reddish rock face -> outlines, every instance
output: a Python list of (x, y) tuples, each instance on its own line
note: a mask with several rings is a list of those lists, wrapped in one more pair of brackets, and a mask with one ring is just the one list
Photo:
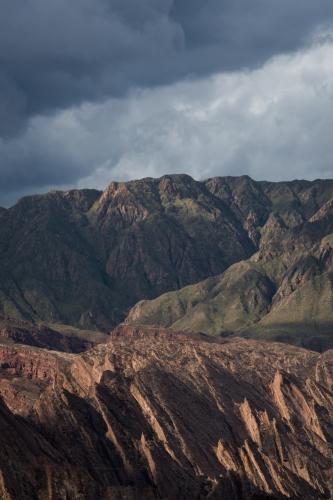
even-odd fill
[(177, 333), (168, 336), (168, 331), (144, 330), (127, 326), (113, 334), (110, 343), (100, 345), (80, 355), (45, 351), (30, 347), (2, 346), (0, 350), (0, 490), (0, 499), (49, 499), (53, 498), (84, 499), (132, 499), (136, 498), (197, 499), (303, 498), (309, 499), (330, 498), (333, 493), (333, 352), (329, 351), (322, 355), (281, 344), (239, 340), (211, 342)]

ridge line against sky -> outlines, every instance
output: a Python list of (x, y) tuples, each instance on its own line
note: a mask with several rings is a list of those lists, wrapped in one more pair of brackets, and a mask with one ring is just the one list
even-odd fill
[[(1, 5), (0, 29), (0, 205), (10, 206), (21, 195), (57, 188), (89, 187), (103, 189), (112, 179), (123, 180), (148, 176), (157, 177), (166, 173), (185, 172), (199, 179), (216, 175), (249, 175), (256, 179), (281, 180), (296, 178), (333, 177), (331, 129), (333, 124), (332, 108), (333, 98), (333, 3), (328, 0), (281, 2), (253, 0), (250, 10), (245, 0), (238, 2), (207, 0), (205, 6), (198, 0), (143, 0), (139, 4), (133, 0), (97, 0), (93, 5), (88, 1), (12, 0)], [(21, 37), (14, 36), (19, 28)]]
[(66, 194), (72, 191), (74, 192), (87, 190), (96, 191), (101, 197), (111, 184), (116, 183), (120, 184), (132, 182), (137, 183), (150, 179), (157, 181), (166, 177), (189, 175), (191, 179), (200, 183), (204, 183), (216, 178), (233, 178), (238, 179), (245, 177), (255, 182), (262, 183), (268, 183), (279, 184), (286, 183), (291, 184), (300, 182), (309, 183), (324, 182), (322, 183), (328, 182), (333, 183), (333, 177), (329, 178), (315, 178), (310, 180), (302, 178), (294, 178), (283, 181), (279, 180), (269, 181), (266, 179), (254, 179), (246, 174), (221, 176), (207, 177), (197, 179), (188, 174), (180, 172), (174, 173), (169, 173), (167, 172), (158, 177), (145, 177), (133, 178), (125, 180), (113, 180), (111, 179), (109, 183), (103, 187), (98, 188), (80, 187), (73, 187), (60, 189), (58, 188), (51, 188), (46, 191), (41, 191), (38, 193), (34, 193), (26, 194), (19, 198), (12, 204), (6, 207), (0, 206), (1, 209), (9, 209), (14, 207), (22, 200), (36, 197), (45, 196), (55, 193)]

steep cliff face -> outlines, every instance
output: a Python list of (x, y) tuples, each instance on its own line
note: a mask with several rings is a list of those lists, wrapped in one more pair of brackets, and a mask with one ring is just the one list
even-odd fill
[(332, 350), (322, 355), (280, 344), (240, 340), (221, 342), (160, 330), (127, 327), (121, 327), (112, 334), (110, 341), (80, 355), (51, 352), (26, 347), (2, 346), (0, 350), (0, 392), (3, 400), (0, 406), (0, 496), (7, 499), (56, 498), (81, 499), (187, 498), (234, 499), (267, 498), (329, 498), (333, 493), (333, 393)]
[(289, 261), (296, 234), (301, 233), (298, 245), (299, 252), (308, 251), (309, 247), (332, 231), (330, 217), (333, 183), (328, 181), (277, 183), (256, 182), (248, 177), (213, 178), (200, 183), (185, 175), (170, 175), (157, 179), (148, 178), (124, 183), (111, 183), (104, 192), (89, 190), (58, 192), (24, 198), (13, 207), (0, 212), (0, 315), (4, 318), (11, 318), (72, 324), (86, 329), (107, 330), (124, 319), (129, 309), (140, 299), (150, 299), (223, 272), (231, 265), (249, 257), (259, 251), (262, 264), (267, 261), (265, 271), (272, 282), (271, 266), (285, 272), (285, 261)]

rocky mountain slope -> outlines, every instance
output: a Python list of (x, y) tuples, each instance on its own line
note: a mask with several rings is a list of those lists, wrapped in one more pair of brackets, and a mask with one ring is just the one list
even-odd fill
[(0, 345), (0, 497), (7, 500), (66, 498), (70, 500), (159, 498), (172, 499), (235, 499), (303, 498), (310, 499), (331, 498), (333, 494), (333, 351), (322, 355), (290, 346), (238, 339), (225, 342), (161, 330), (122, 327), (114, 332), (110, 341), (80, 355), (47, 351), (25, 346)]
[[(309, 184), (307, 190), (303, 190), (305, 185), (294, 183), (288, 186), (277, 184), (272, 192), (272, 186), (265, 183), (261, 186), (272, 200), (280, 200), (269, 215), (252, 198), (246, 206), (251, 207), (253, 224), (249, 231), (259, 248), (248, 260), (235, 263), (222, 274), (174, 292), (167, 293), (151, 301), (141, 301), (130, 311), (126, 323), (153, 324), (172, 328), (226, 335), (234, 333), (250, 336), (280, 340), (305, 346), (319, 351), (333, 347), (333, 203), (332, 199), (324, 203), (326, 184), (322, 182), (314, 189), (315, 183)], [(298, 186), (299, 203), (288, 191)], [(248, 187), (238, 198), (243, 205), (249, 191)], [(317, 204), (323, 203), (317, 211)], [(217, 184), (223, 181), (215, 180)]]
[[(332, 209), (333, 181), (326, 181), (278, 183), (256, 182), (247, 177), (216, 178), (198, 182), (185, 175), (171, 175), (156, 179), (149, 178), (125, 183), (111, 183), (104, 192), (89, 190), (58, 192), (24, 198), (13, 207), (0, 212), (0, 317), (71, 324), (82, 328), (108, 330), (124, 319), (129, 309), (139, 300), (150, 299), (223, 272), (231, 265), (260, 252), (262, 264), (268, 259), (267, 268), (277, 267), (281, 275), (286, 271), (285, 260), (289, 260), (295, 237), (301, 227), (320, 227), (319, 232), (306, 233), (305, 228), (298, 241), (298, 254), (306, 253), (313, 241), (318, 244), (331, 229), (322, 222)], [(263, 287), (269, 305), (272, 292), (265, 276)], [(266, 267), (264, 272), (277, 288), (277, 279)], [(282, 242), (282, 236), (288, 233), (286, 243)], [(254, 311), (252, 315), (256, 318), (262, 312)], [(272, 255), (277, 255), (272, 265)], [(267, 311), (264, 303), (260, 308)]]
[(239, 221), (222, 201), (212, 195), (205, 185), (181, 175), (123, 183), (112, 183), (103, 193), (89, 190), (51, 193), (22, 199), (12, 208), (1, 213), (0, 222), (0, 313), (5, 317), (68, 323), (83, 327), (107, 329), (121, 320), (129, 307), (142, 298), (150, 298), (220, 272), (234, 262), (251, 254), (255, 247)]

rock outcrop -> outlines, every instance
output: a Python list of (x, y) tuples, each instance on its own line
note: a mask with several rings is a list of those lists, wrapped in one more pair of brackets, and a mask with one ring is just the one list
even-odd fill
[(58, 353), (25, 346), (0, 346), (0, 497), (9, 500), (65, 498), (72, 500), (158, 498), (173, 499), (215, 499), (304, 498), (308, 499), (331, 498), (333, 494), (333, 352), (329, 351), (322, 355), (290, 346), (239, 339), (232, 340), (212, 339), (175, 332), (122, 326), (112, 333), (109, 343), (100, 345), (82, 354)]

